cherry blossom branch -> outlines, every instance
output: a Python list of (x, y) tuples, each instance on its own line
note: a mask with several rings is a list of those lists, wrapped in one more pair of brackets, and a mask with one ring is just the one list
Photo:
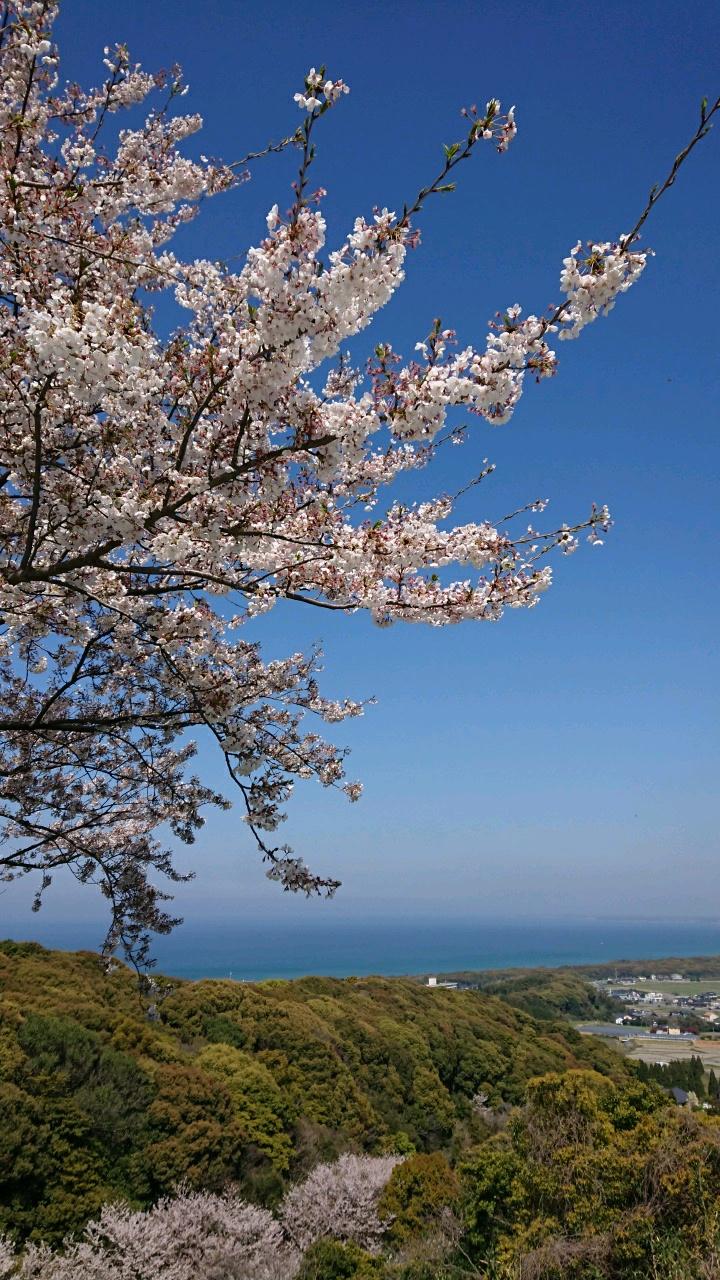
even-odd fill
[[(42, 898), (57, 868), (65, 865), (83, 883), (99, 880), (111, 906), (110, 942), (147, 959), (148, 932), (173, 926), (154, 878), (177, 879), (164, 829), (186, 843), (196, 838), (206, 806), (229, 802), (191, 772), (196, 729), (217, 746), (270, 876), (291, 890), (333, 893), (338, 881), (314, 875), (288, 847), (270, 843), (297, 779), (311, 778), (356, 800), (360, 784), (344, 781), (345, 752), (308, 727), (362, 714), (361, 702), (324, 698), (317, 684), (318, 654), (264, 660), (250, 627), (280, 600), (333, 611), (366, 610), (377, 623), (498, 620), (508, 608), (533, 607), (551, 583), (551, 554), (575, 551), (582, 531), (596, 546), (611, 522), (606, 507), (593, 508), (587, 520), (515, 533), (510, 522), (545, 505), (522, 502), (504, 521), (457, 523), (454, 506), (492, 474), (488, 461), (451, 495), (423, 501), (393, 501), (392, 486), (468, 433), (453, 423), (458, 408), (493, 424), (510, 421), (529, 375), (539, 381), (557, 370), (549, 336), (575, 337), (639, 279), (647, 260), (633, 241), (720, 107), (702, 108), (700, 125), (627, 237), (572, 249), (560, 274), (564, 300), (541, 320), (513, 306), (497, 316), (480, 346), (458, 350), (455, 334), (438, 321), (407, 364), (383, 341), (364, 372), (352, 368), (344, 352), (402, 284), (417, 220), (430, 197), (454, 189), (454, 170), (484, 140), (503, 152), (516, 134), (514, 111), (469, 108), (467, 137), (446, 147), (441, 171), (398, 214), (386, 209), (356, 220), (344, 243), (327, 254), (321, 191), (309, 191), (317, 123), (348, 89), (312, 67), (295, 99), (305, 121), (292, 135), (229, 166), (187, 159), (182, 144), (202, 125), (198, 115), (173, 115), (169, 107), (184, 92), (178, 69), (154, 76), (131, 64), (124, 46), (107, 52), (103, 82), (96, 90), (61, 89), (48, 5), (8, 0), (0, 47), (0, 297), (0, 632), (0, 878), (37, 873)], [(266, 235), (236, 272), (211, 260), (179, 261), (169, 241), (206, 198), (236, 186), (242, 165), (294, 144), (302, 154), (289, 213), (269, 210)], [(169, 341), (155, 331), (146, 293), (170, 287), (184, 319)], [(112, 114), (143, 103), (160, 89), (165, 96), (139, 128), (105, 129)]]
[(621, 244), (629, 247), (637, 238), (641, 229), (655, 206), (662, 197), (674, 184), (681, 167), (699, 142), (707, 136), (712, 126), (711, 119), (720, 109), (720, 96), (709, 109), (706, 97), (702, 100), (700, 110), (700, 122), (695, 134), (675, 158), (668, 174), (662, 184), (654, 186), (650, 192), (647, 204), (630, 232), (621, 238)]

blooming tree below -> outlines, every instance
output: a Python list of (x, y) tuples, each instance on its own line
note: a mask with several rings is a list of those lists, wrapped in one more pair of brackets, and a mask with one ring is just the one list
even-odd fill
[(179, 1188), (177, 1196), (163, 1198), (149, 1211), (136, 1211), (123, 1204), (106, 1204), (98, 1218), (88, 1224), (81, 1239), (67, 1240), (60, 1253), (43, 1244), (31, 1244), (19, 1255), (9, 1240), (0, 1236), (0, 1280), (141, 1280), (294, 1280), (307, 1247), (323, 1237), (355, 1242), (374, 1252), (378, 1250), (389, 1221), (378, 1214), (378, 1201), (393, 1169), (401, 1162), (398, 1156), (360, 1156), (345, 1154), (333, 1163), (317, 1165), (304, 1180), (287, 1191), (276, 1218), (266, 1209), (244, 1201), (230, 1189), (223, 1195)]
[(332, 1163), (317, 1164), (303, 1182), (290, 1189), (281, 1206), (280, 1217), (289, 1239), (302, 1250), (323, 1237), (354, 1242), (371, 1252), (377, 1251), (390, 1221), (382, 1218), (378, 1211), (379, 1198), (395, 1167), (403, 1161), (398, 1155), (376, 1156), (345, 1154)]

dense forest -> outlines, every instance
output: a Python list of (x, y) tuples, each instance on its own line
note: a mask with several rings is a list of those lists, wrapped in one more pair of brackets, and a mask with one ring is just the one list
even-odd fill
[(487, 994), (500, 996), (503, 1000), (539, 1019), (551, 1019), (564, 1018), (581, 1021), (609, 1020), (626, 1011), (624, 1004), (590, 985), (586, 977), (567, 969), (519, 969), (455, 973), (451, 975), (443, 975)]
[[(321, 1170), (341, 1169), (336, 1158), (387, 1158), (376, 1214), (383, 1233), (371, 1242), (346, 1224), (319, 1226), (283, 1264), (289, 1280), (454, 1280), (471, 1275), (489, 1280), (709, 1280), (720, 1243), (720, 1118), (676, 1106), (664, 1088), (600, 1041), (581, 1036), (563, 1021), (540, 1020), (485, 992), (427, 989), (408, 979), (307, 979), (253, 984), (156, 978), (143, 983), (121, 964), (107, 974), (94, 954), (50, 952), (35, 943), (0, 943), (0, 1235), (8, 1236), (9, 1275), (56, 1278), (80, 1273), (61, 1269), (70, 1243), (112, 1201), (146, 1213), (165, 1195), (239, 1195), (281, 1233), (288, 1202)], [(15, 1273), (12, 1249), (44, 1241), (58, 1251), (37, 1268)], [(153, 1280), (156, 1272), (116, 1268), (106, 1274)], [(192, 1197), (175, 1216), (192, 1220)], [(224, 1223), (232, 1218), (232, 1206), (217, 1211)]]
[(120, 964), (107, 976), (94, 954), (51, 952), (34, 943), (0, 943), (0, 987), (3, 992), (0, 1061), (0, 1229), (56, 1240), (84, 1223), (107, 1199), (120, 1194), (143, 1207), (181, 1182), (216, 1190), (232, 1178), (253, 1198), (272, 1204), (290, 1179), (343, 1149), (460, 1152), (483, 1130), (471, 1100), (482, 1093), (489, 1108), (500, 1109), (520, 1102), (531, 1077), (583, 1065), (620, 1079), (627, 1073), (622, 1060), (610, 1049), (559, 1024), (539, 1024), (499, 1000), (473, 992), (429, 991), (403, 979), (311, 979), (246, 984), (229, 981), (182, 982), (155, 978), (149, 995), (141, 997), (135, 975)]

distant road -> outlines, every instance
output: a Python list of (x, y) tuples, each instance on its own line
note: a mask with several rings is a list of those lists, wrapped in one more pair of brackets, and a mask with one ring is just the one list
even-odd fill
[(692, 1042), (697, 1038), (693, 1033), (686, 1032), (676, 1036), (668, 1037), (654, 1033), (647, 1029), (619, 1025), (614, 1023), (585, 1023), (576, 1025), (576, 1029), (584, 1034), (590, 1034), (606, 1038), (618, 1039), (631, 1037), (633, 1039), (650, 1039), (654, 1042), (665, 1044), (672, 1044), (679, 1041)]

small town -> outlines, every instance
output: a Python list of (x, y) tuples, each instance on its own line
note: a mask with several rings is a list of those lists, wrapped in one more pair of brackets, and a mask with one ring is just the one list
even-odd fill
[[(663, 1069), (671, 1064), (690, 1063), (697, 1058), (706, 1073), (720, 1067), (720, 981), (692, 979), (679, 972), (661, 976), (654, 974), (617, 974), (611, 978), (595, 979), (591, 984), (598, 992), (614, 1001), (617, 1007), (624, 1006), (613, 1021), (576, 1024), (581, 1033), (600, 1036), (615, 1045), (627, 1058)], [(685, 1104), (687, 1100), (677, 1097), (675, 1101)]]
[(710, 983), (689, 979), (680, 973), (672, 973), (669, 978), (660, 978), (654, 974), (625, 976), (614, 979), (595, 980), (592, 985), (598, 990), (627, 1006), (627, 1011), (614, 1019), (617, 1025), (650, 1026), (656, 1033), (679, 1034), (697, 1034), (705, 1032), (720, 1020), (720, 982)]

